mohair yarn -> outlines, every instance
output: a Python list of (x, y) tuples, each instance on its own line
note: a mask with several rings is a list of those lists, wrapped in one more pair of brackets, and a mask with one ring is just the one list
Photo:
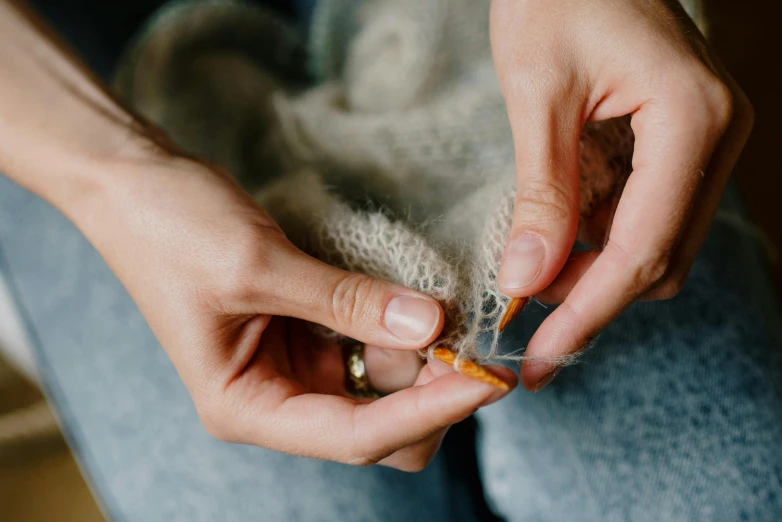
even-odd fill
[[(182, 147), (229, 169), (247, 186), (297, 246), (328, 263), (420, 290), (440, 300), (446, 313), (445, 329), (435, 345), (445, 345), (473, 360), (522, 359), (521, 352), (499, 355), (497, 326), (510, 300), (497, 289), (497, 271), (510, 227), (515, 195), (514, 151), (507, 115), (492, 63), (488, 30), (488, 0), (324, 0), (316, 10), (308, 50), (295, 30), (259, 7), (233, 0), (178, 2), (161, 12), (127, 54), (118, 74), (118, 91), (132, 107), (167, 130)], [(603, 202), (615, 197), (629, 174), (633, 141), (627, 118), (586, 125), (580, 143), (581, 187), (580, 214), (586, 218)], [(307, 66), (318, 82), (308, 86)]]

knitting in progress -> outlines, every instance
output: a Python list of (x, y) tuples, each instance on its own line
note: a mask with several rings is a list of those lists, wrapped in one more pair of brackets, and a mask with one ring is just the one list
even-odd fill
[[(184, 149), (225, 167), (256, 195), (257, 199), (298, 247), (329, 264), (422, 291), (440, 300), (446, 315), (445, 326), (434, 347), (444, 346), (472, 361), (523, 358), (521, 350), (504, 354), (498, 350), (500, 321), (510, 302), (497, 288), (497, 273), (512, 219), (515, 194), (514, 150), (508, 117), (491, 59), (488, 0), (326, 0), (318, 3), (307, 45), (294, 28), (263, 9), (239, 1), (174, 2), (157, 16), (125, 56), (116, 81), (121, 96), (136, 111), (162, 127)], [(581, 138), (581, 215), (584, 221), (616, 198), (629, 174), (633, 139), (627, 118), (586, 125)]]

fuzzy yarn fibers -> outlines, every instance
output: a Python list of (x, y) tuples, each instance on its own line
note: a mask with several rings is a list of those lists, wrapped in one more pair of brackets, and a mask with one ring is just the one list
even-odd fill
[[(510, 300), (497, 289), (497, 270), (510, 227), (515, 196), (513, 143), (504, 102), (490, 58), (488, 0), (324, 0), (316, 8), (308, 49), (295, 30), (265, 10), (236, 0), (204, 0), (174, 3), (160, 11), (127, 53), (116, 83), (122, 97), (140, 113), (163, 127), (180, 146), (229, 169), (249, 188), (297, 246), (330, 264), (420, 290), (440, 300), (446, 313), (445, 329), (436, 344), (449, 346), (461, 356), (480, 361), (502, 358), (522, 359), (521, 352), (500, 356), (497, 326)], [(627, 119), (586, 125), (581, 138), (581, 215), (587, 217), (620, 189), (628, 174), (633, 142)], [(318, 80), (313, 88), (306, 80), (313, 75)]]

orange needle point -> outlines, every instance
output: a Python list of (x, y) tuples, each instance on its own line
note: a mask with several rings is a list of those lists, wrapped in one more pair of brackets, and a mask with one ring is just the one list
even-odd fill
[(521, 298), (515, 298), (511, 299), (498, 327), (498, 331), (502, 332), (510, 323), (524, 308), (531, 298), (528, 297)]
[[(468, 377), (496, 387), (504, 391), (510, 391), (510, 386), (505, 382), (481, 366), (472, 361), (464, 359), (459, 359), (458, 366), (458, 371)], [(439, 347), (433, 349), (432, 354), (435, 358), (449, 365), (453, 366), (457, 356), (454, 352), (447, 348)]]

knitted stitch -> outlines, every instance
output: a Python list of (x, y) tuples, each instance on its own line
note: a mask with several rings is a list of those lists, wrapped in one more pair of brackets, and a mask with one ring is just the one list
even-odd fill
[[(440, 300), (446, 313), (445, 328), (435, 345), (445, 345), (474, 360), (498, 359), (498, 324), (510, 300), (497, 289), (498, 268), (511, 224), (515, 194), (514, 151), (505, 105), (492, 64), (488, 30), (488, 0), (323, 0), (314, 15), (309, 66), (322, 81), (316, 87), (302, 88), (306, 67), (304, 45), (293, 30), (259, 7), (232, 0), (179, 1), (159, 14), (125, 58), (117, 80), (121, 95), (142, 114), (161, 125), (181, 146), (228, 168), (247, 186), (298, 247), (330, 264), (420, 290)], [(581, 217), (586, 218), (618, 192), (629, 174), (633, 139), (627, 118), (586, 125), (581, 138)], [(522, 359), (520, 352), (504, 358)]]

